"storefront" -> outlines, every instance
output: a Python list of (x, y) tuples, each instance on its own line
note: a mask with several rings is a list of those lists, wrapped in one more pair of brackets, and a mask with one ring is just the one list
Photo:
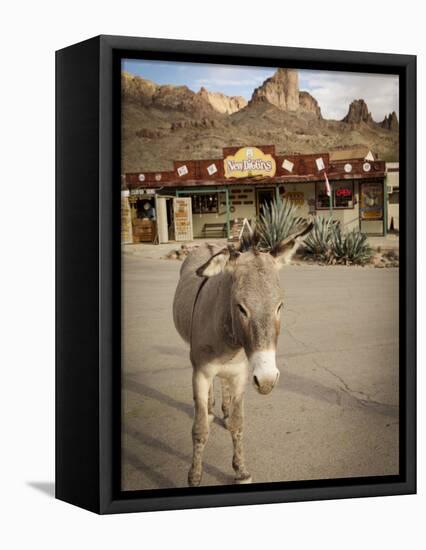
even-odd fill
[(365, 158), (333, 159), (333, 154), (326, 153), (305, 155), (275, 155), (275, 146), (229, 147), (223, 149), (223, 159), (173, 161), (173, 170), (166, 172), (146, 172), (125, 174), (123, 192), (129, 202), (129, 213), (127, 218), (132, 227), (132, 241), (128, 239), (127, 233), (121, 238), (131, 242), (166, 242), (170, 240), (185, 241), (194, 238), (223, 238), (235, 236), (235, 230), (246, 220), (253, 223), (262, 210), (262, 205), (278, 198), (290, 200), (299, 207), (301, 216), (315, 215), (330, 216), (339, 221), (346, 230), (356, 228), (372, 235), (385, 235), (388, 229), (386, 171), (385, 163), (374, 158), (371, 153)]
[(400, 185), (399, 178), (399, 162), (390, 162), (386, 164), (386, 188), (388, 200), (387, 201), (387, 227), (388, 231), (398, 233), (400, 225), (399, 220)]

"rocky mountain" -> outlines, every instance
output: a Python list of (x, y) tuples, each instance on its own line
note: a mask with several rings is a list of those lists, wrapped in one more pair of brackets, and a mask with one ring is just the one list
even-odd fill
[(383, 160), (398, 160), (398, 121), (395, 113), (391, 114), (380, 123), (374, 123), (364, 99), (352, 101), (344, 121), (324, 120), (318, 101), (307, 92), (299, 90), (298, 73), (293, 69), (278, 69), (274, 75), (254, 90), (251, 100), (247, 103), (244, 98), (231, 96), (201, 88), (197, 93), (184, 86), (160, 85), (145, 79), (124, 73), (122, 79), (122, 168), (124, 172), (147, 170), (171, 170), (173, 160), (186, 159), (220, 158), (223, 146), (245, 146), (249, 144), (274, 144), (278, 153), (311, 153), (364, 146), (378, 154)]
[(202, 94), (193, 92), (186, 86), (158, 85), (148, 80), (124, 72), (122, 75), (122, 96), (125, 101), (133, 102), (145, 107), (149, 106), (161, 110), (169, 110), (185, 112), (195, 116), (206, 116), (213, 115), (216, 111), (211, 104)]
[(244, 97), (240, 96), (228, 96), (219, 92), (211, 92), (202, 86), (197, 94), (206, 100), (212, 106), (214, 110), (220, 113), (227, 114), (232, 114), (243, 108), (247, 105), (247, 101)]
[(148, 105), (152, 103), (152, 98), (158, 89), (160, 87), (152, 81), (134, 76), (126, 72), (122, 72), (121, 77), (121, 85), (122, 99), (126, 102), (134, 101), (139, 104)]
[(291, 112), (306, 112), (313, 113), (317, 118), (321, 118), (321, 110), (316, 99), (307, 92), (299, 90), (299, 82), (298, 71), (295, 69), (278, 68), (274, 75), (266, 80), (263, 84), (254, 90), (252, 97), (249, 103), (251, 105), (261, 102), (265, 102), (275, 106), (282, 111)]
[(322, 118), (321, 110), (317, 100), (309, 93), (305, 91), (301, 91), (299, 94), (299, 110), (303, 112), (309, 112), (314, 114), (318, 119)]
[(242, 96), (228, 96), (219, 92), (211, 92), (203, 87), (196, 93), (191, 90), (186, 86), (158, 85), (151, 81), (123, 72), (122, 75), (122, 95), (127, 101), (131, 101), (146, 106), (150, 106), (161, 109), (168, 109), (177, 110), (194, 114), (201, 114), (208, 115), (214, 112), (230, 115), (239, 110), (247, 105), (247, 101)]
[(374, 121), (366, 103), (363, 99), (353, 100), (350, 106), (347, 115), (342, 120), (342, 122), (358, 125), (362, 123), (374, 125), (390, 131), (399, 131), (399, 124), (397, 116), (394, 111), (386, 116), (381, 123), (377, 123)]
[(394, 110), (393, 112), (386, 116), (380, 124), (381, 127), (391, 131), (398, 131), (399, 129), (399, 122), (396, 114)]
[(297, 111), (299, 108), (299, 82), (298, 71), (295, 69), (278, 68), (274, 75), (263, 82), (263, 84), (254, 90), (250, 103), (267, 102), (281, 110), (286, 111)]
[(362, 99), (358, 99), (351, 102), (349, 108), (348, 113), (342, 120), (342, 122), (354, 124), (358, 124), (362, 122), (367, 123), (372, 123), (373, 121), (372, 116), (368, 109), (366, 102)]

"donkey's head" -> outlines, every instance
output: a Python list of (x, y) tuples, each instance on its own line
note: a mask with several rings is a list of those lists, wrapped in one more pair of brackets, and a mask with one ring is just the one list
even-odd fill
[(260, 394), (269, 394), (279, 379), (279, 371), (276, 365), (276, 350), (278, 337), (280, 330), (280, 315), (284, 304), (279, 279), (279, 269), (283, 264), (288, 263), (298, 246), (302, 237), (312, 229), (312, 223), (307, 223), (279, 244), (270, 253), (260, 252), (255, 246), (243, 252), (231, 247), (225, 248), (210, 258), (197, 272), (199, 276), (210, 277), (226, 271), (230, 273), (232, 282), (231, 293), (231, 313), (234, 339), (244, 348), (253, 372), (253, 383)]

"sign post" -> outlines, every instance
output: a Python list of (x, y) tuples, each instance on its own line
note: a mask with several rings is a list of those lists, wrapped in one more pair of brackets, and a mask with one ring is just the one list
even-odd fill
[(326, 187), (326, 191), (329, 198), (330, 220), (332, 218), (333, 214), (333, 202), (332, 191), (328, 178), (327, 174), (324, 170), (324, 175)]
[(226, 205), (226, 223), (227, 237), (229, 240), (230, 236), (230, 213), (229, 194), (229, 187), (227, 186), (225, 187)]
[(388, 227), (387, 228), (388, 223), (388, 196), (387, 181), (387, 177), (383, 182), (383, 234), (386, 238)]
[(281, 199), (279, 189), (279, 184), (276, 184), (275, 187), (275, 196), (277, 205), (279, 206), (281, 202)]

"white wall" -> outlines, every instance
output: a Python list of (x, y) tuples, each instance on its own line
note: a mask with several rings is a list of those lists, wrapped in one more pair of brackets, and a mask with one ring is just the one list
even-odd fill
[[(0, 24), (3, 84), (1, 88), (2, 168), (1, 233), (2, 239), (1, 297), (3, 325), (0, 363), (2, 370), (0, 409), (2, 443), (1, 462), (1, 546), (12, 550), (25, 548), (51, 550), (142, 548), (215, 550), (219, 548), (349, 550), (420, 548), (424, 546), (425, 466), (425, 338), (420, 340), (419, 357), (419, 496), (409, 496), (173, 512), (100, 517), (52, 499), (29, 483), (52, 483), (54, 476), (54, 55), (54, 50), (100, 33), (277, 45), (419, 54), (419, 152), (425, 151), (425, 54), (423, 4), (413, 0), (392, 4), (388, 10), (383, 2), (359, 0), (351, 10), (339, 1), (271, 2), (267, 3), (220, 0), (202, 6), (196, 1), (119, 2), (76, 0), (67, 3), (50, 1), (4, 3)], [(425, 270), (426, 215), (419, 216), (419, 273)], [(419, 206), (426, 204), (424, 154), (419, 155)], [(425, 284), (419, 284), (419, 326), (425, 328)], [(19, 185), (19, 195), (13, 191)]]

